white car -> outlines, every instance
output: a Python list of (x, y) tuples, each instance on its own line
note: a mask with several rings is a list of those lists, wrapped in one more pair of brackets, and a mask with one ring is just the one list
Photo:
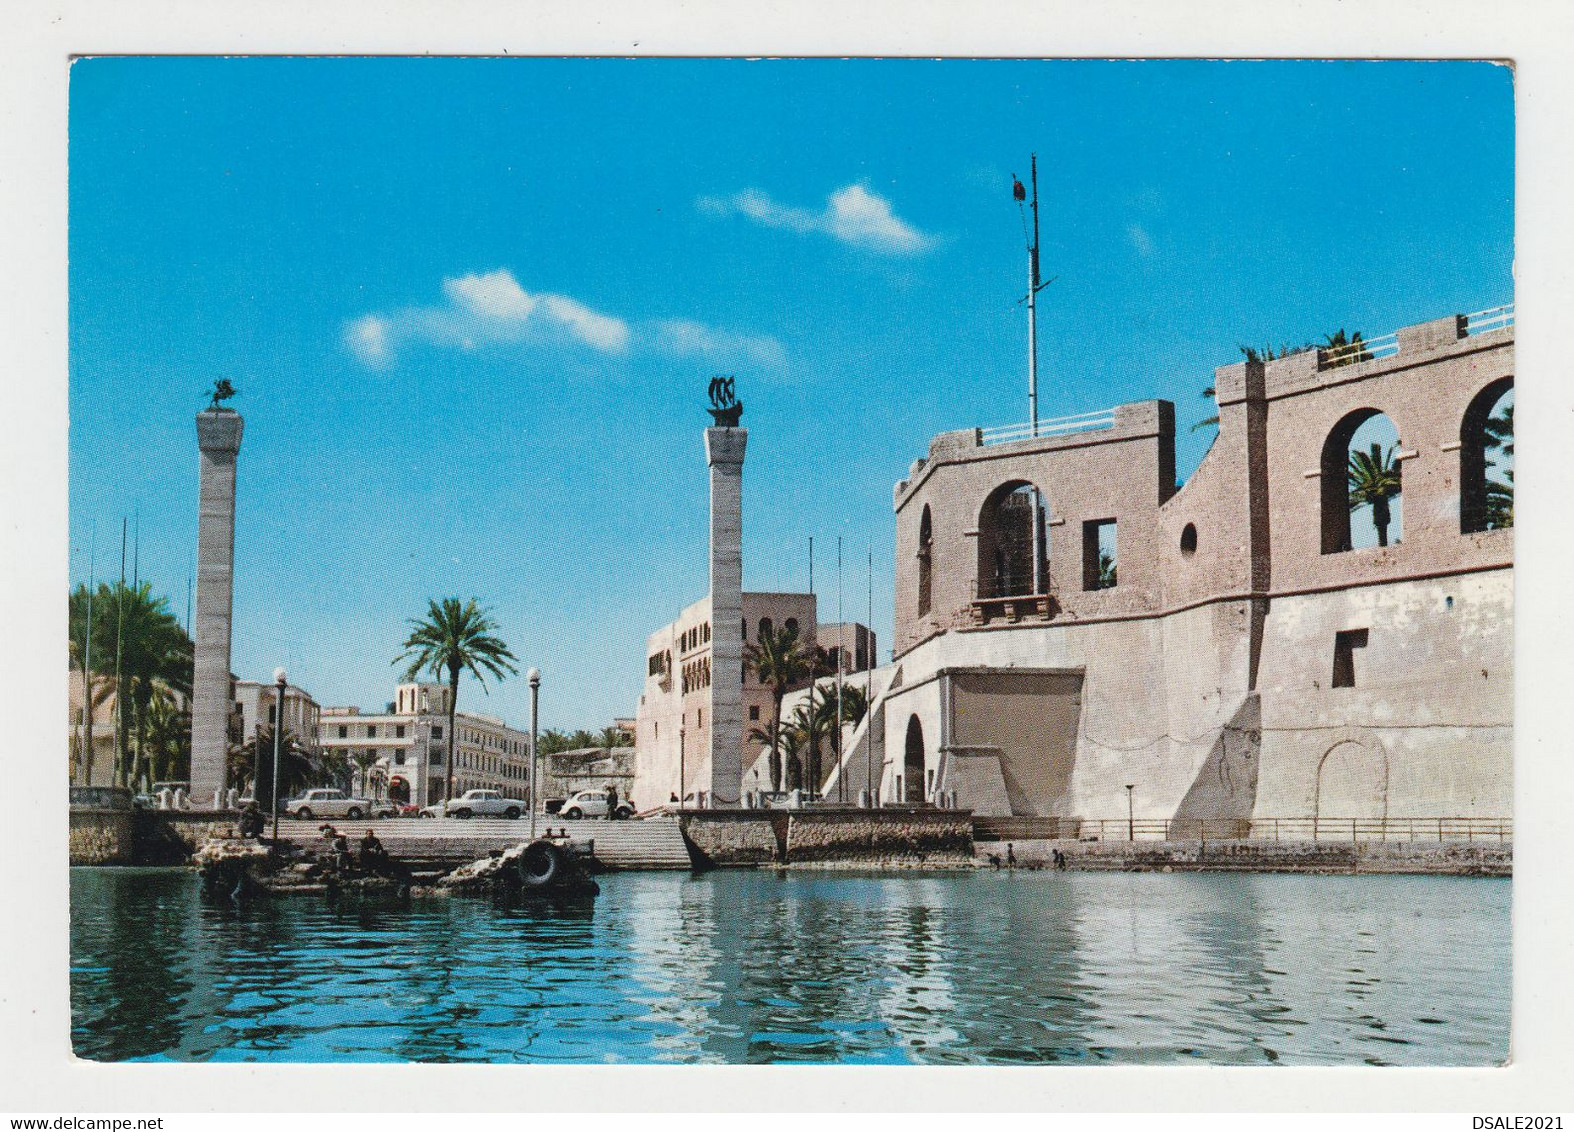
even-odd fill
[[(572, 795), (564, 801), (559, 813), (564, 818), (574, 820), (584, 817), (609, 817), (609, 811), (607, 795), (603, 790), (583, 790)], [(620, 799), (615, 812), (612, 816), (621, 819), (632, 817), (634, 810), (626, 800)]]
[(516, 819), (526, 812), (526, 803), (504, 796), (501, 791), (493, 789), (472, 789), (457, 798), (426, 807), (419, 812), (422, 818), (452, 817), (459, 819), (467, 819), (473, 817), (501, 817), (509, 819)]
[(352, 820), (364, 817), (383, 816), (383, 811), (371, 800), (350, 795), (342, 790), (331, 788), (317, 788), (308, 790), (300, 796), (284, 803), (284, 812), (295, 819), (310, 820), (321, 817), (343, 818)]

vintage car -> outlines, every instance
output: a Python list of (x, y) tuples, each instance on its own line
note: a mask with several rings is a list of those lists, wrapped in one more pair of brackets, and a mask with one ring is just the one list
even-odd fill
[(631, 803), (626, 800), (620, 799), (615, 810), (609, 814), (608, 798), (606, 792), (602, 790), (590, 789), (577, 792), (565, 800), (556, 812), (566, 819), (576, 820), (585, 817), (612, 817), (618, 819), (626, 819), (633, 816), (634, 811)]
[(499, 790), (478, 788), (469, 790), (458, 798), (428, 806), (420, 811), (420, 816), (424, 818), (452, 817), (458, 819), (468, 819), (474, 817), (497, 817), (516, 819), (526, 812), (526, 803), (506, 797)]
[(314, 788), (284, 803), (283, 811), (291, 817), (302, 820), (310, 820), (322, 817), (344, 818), (353, 820), (364, 817), (379, 816), (386, 811), (386, 804), (381, 808), (371, 800), (350, 795), (342, 790), (331, 788)]

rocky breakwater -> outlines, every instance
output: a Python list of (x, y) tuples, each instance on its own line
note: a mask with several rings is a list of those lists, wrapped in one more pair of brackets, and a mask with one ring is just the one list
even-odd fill
[(597, 868), (593, 856), (564, 837), (525, 842), (442, 873), (418, 872), (383, 851), (353, 853), (326, 840), (322, 849), (233, 837), (215, 837), (204, 843), (193, 856), (192, 864), (201, 874), (206, 897), (241, 900), (274, 895), (304, 894), (415, 897), (461, 895), (482, 896), (506, 902), (540, 898), (594, 898), (600, 890), (589, 874)]

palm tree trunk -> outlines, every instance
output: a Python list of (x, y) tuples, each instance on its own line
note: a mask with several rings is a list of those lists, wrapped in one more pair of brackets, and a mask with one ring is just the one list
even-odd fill
[(448, 717), (449, 725), (449, 754), (445, 780), (444, 804), (451, 799), (453, 791), (453, 779), (456, 756), (456, 729), (455, 724), (459, 678), (459, 669), (451, 669), (450, 687), (451, 691)]
[(1379, 497), (1374, 499), (1372, 505), (1373, 519), (1379, 547), (1388, 547), (1388, 530), (1391, 520), (1391, 513), (1387, 497)]
[(783, 693), (779, 688), (773, 688), (772, 757), (770, 762), (771, 774), (771, 786), (773, 794), (779, 792), (786, 770), (781, 740), (781, 712)]

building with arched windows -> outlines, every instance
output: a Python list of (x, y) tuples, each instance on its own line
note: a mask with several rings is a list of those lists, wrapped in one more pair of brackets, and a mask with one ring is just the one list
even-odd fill
[(1389, 336), (1217, 369), (1218, 437), (1187, 483), (1176, 484), (1174, 406), (1155, 400), (1033, 426), (940, 433), (896, 488), (895, 661), (875, 683), (878, 693), (839, 773), (878, 782), (882, 801), (955, 805), (986, 814), (1092, 819), (1236, 820), (1331, 819), (1507, 818), (1511, 815), (1513, 659), (1512, 400), (1514, 341), (1512, 308), (1411, 325)]

